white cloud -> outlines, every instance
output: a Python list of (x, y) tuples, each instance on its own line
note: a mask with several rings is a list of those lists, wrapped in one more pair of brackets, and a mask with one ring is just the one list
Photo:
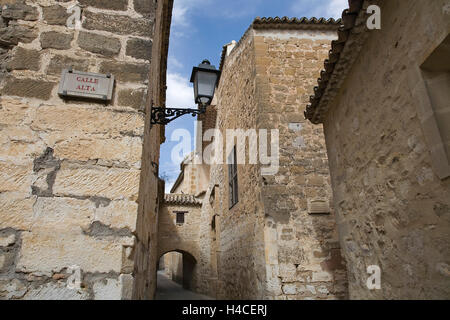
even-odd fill
[(193, 89), (189, 84), (189, 79), (185, 78), (179, 74), (175, 73), (167, 73), (167, 99), (166, 106), (174, 108), (195, 108)]
[(181, 69), (183, 68), (183, 64), (176, 58), (172, 55), (170, 55), (168, 59), (168, 67), (169, 71), (167, 72), (170, 72), (175, 69)]
[[(176, 29), (179, 28), (183, 28), (187, 27), (191, 25), (190, 16), (191, 12), (198, 6), (205, 6), (211, 0), (175, 0), (172, 13), (172, 27)], [(184, 31), (183, 29), (178, 32)]]
[(343, 10), (344, 10), (349, 7), (348, 6), (348, 0), (330, 0), (328, 5), (326, 8), (326, 17), (341, 18)]
[(184, 26), (188, 25), (187, 18), (187, 13), (190, 8), (189, 6), (190, 2), (188, 1), (180, 0), (176, 0), (174, 3), (172, 14), (172, 26)]
[(344, 9), (348, 8), (348, 0), (313, 0), (315, 1), (307, 0), (295, 0), (291, 7), (292, 12), (300, 17), (300, 16), (313, 17), (335, 18), (336, 19), (341, 18), (342, 12)]

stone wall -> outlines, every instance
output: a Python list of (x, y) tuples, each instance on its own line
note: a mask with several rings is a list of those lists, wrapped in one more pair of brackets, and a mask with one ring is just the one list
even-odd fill
[(279, 299), (341, 299), (347, 297), (346, 270), (341, 257), (338, 236), (335, 223), (334, 210), (330, 208), (322, 213), (316, 214), (311, 211), (311, 204), (316, 201), (324, 202), (326, 208), (332, 200), (328, 166), (325, 144), (322, 128), (311, 124), (305, 120), (303, 114), (311, 92), (330, 48), (331, 40), (336, 39), (336, 33), (333, 26), (324, 29), (308, 30), (255, 30), (254, 40), (255, 44), (258, 109), (257, 113), (258, 129), (279, 129), (280, 159), (280, 168), (277, 174), (262, 177), (262, 198), (264, 204), (265, 216), (265, 236), (268, 297)]
[[(131, 297), (134, 236), (138, 206), (139, 181), (144, 130), (144, 111), (147, 88), (154, 15), (153, 1), (124, 0), (104, 1), (81, 1), (81, 27), (75, 29), (65, 26), (69, 15), (66, 9), (77, 2), (48, 0), (28, 1), (17, 0), (3, 5), (0, 14), (0, 232), (0, 297), (8, 299), (123, 299)], [(111, 73), (116, 77), (113, 99), (110, 103), (76, 100), (62, 100), (57, 94), (61, 70), (70, 66), (79, 71)], [(66, 283), (73, 265), (81, 267), (82, 283), (80, 290), (68, 290)]]
[[(280, 136), (280, 168), (275, 175), (261, 175), (261, 166), (249, 164), (248, 147), (246, 153), (246, 165), (238, 165), (239, 202), (229, 210), (228, 191), (228, 165), (211, 165), (209, 186), (205, 193), (202, 208), (200, 229), (200, 272), (204, 277), (200, 284), (200, 292), (222, 299), (332, 299), (347, 297), (346, 272), (341, 258), (333, 208), (328, 209), (326, 214), (310, 214), (311, 201), (319, 200), (328, 203), (332, 201), (324, 139), (322, 130), (304, 121), (303, 112), (308, 100), (308, 91), (312, 88), (329, 49), (331, 40), (336, 38), (334, 26), (325, 27), (320, 30), (301, 30), (297, 29), (279, 30), (267, 28), (263, 30), (250, 28), (236, 46), (225, 55), (220, 83), (216, 93), (217, 109), (216, 127), (225, 135), (225, 129), (278, 129)], [(224, 145), (224, 161), (228, 152)]]
[(203, 275), (199, 280), (199, 287), (198, 292), (213, 297), (225, 297), (225, 294), (221, 288), (224, 288), (223, 284), (219, 278), (218, 271), (220, 252), (220, 242), (221, 244), (220, 231), (221, 227), (220, 220), (222, 214), (220, 210), (223, 206), (223, 202), (228, 200), (225, 198), (221, 198), (219, 192), (219, 184), (223, 179), (222, 166), (212, 165), (210, 169), (210, 174), (209, 185), (205, 193), (202, 204), (199, 230), (200, 236), (199, 242), (200, 246), (199, 269), (199, 273)]
[[(218, 175), (210, 180), (217, 184), (216, 196), (221, 200), (213, 210), (220, 215), (220, 241), (219, 245), (217, 272), (219, 280), (217, 298), (222, 299), (260, 299), (264, 298), (265, 280), (264, 239), (263, 231), (264, 219), (263, 205), (260, 197), (261, 191), (261, 179), (258, 165), (238, 165), (239, 201), (230, 211), (228, 199), (228, 187), (227, 164), (211, 169)], [(220, 83), (216, 93), (217, 105), (217, 117), (216, 126), (225, 135), (225, 129), (253, 129), (257, 128), (256, 115), (258, 102), (256, 98), (256, 70), (253, 37), (244, 37), (240, 44), (225, 62), (222, 72)], [(224, 161), (228, 155), (224, 145)]]
[[(384, 1), (381, 7), (382, 19), (382, 30), (368, 31), (368, 38), (325, 118), (324, 124), (341, 245), (347, 262), (350, 299), (450, 299), (450, 249), (448, 240), (450, 235), (450, 179), (440, 179), (433, 165), (433, 144), (425, 137), (429, 133), (423, 117), (424, 103), (427, 98), (419, 68), (422, 64), (450, 33), (449, 2), (445, 0), (427, 1), (412, 0), (408, 1)], [(368, 274), (366, 268), (374, 264), (381, 268), (381, 290), (369, 290), (366, 285)], [(449, 119), (442, 112), (439, 119)], [(426, 118), (434, 113), (427, 112)]]
[[(164, 198), (164, 182), (159, 179), (159, 167), (160, 145), (165, 139), (164, 126), (156, 125), (151, 125), (150, 112), (151, 106), (165, 106), (167, 60), (173, 0), (160, 0), (157, 4), (156, 17), (154, 27), (154, 32), (150, 78), (151, 85), (148, 95), (149, 102), (146, 106), (146, 111), (144, 135), (142, 158), (142, 166), (139, 189), (139, 200), (134, 257), (134, 268), (133, 273), (135, 277), (132, 299), (153, 299), (156, 291), (156, 284), (157, 264), (159, 259), (158, 246), (158, 214)], [(146, 2), (134, 0), (134, 4), (142, 4)]]

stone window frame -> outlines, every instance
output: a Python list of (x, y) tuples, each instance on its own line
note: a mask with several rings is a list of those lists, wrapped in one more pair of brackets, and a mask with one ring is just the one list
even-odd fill
[(239, 200), (238, 191), (238, 177), (237, 162), (237, 158), (236, 145), (235, 145), (228, 156), (228, 174), (229, 182), (228, 180), (229, 192), (229, 208), (230, 210), (237, 204)]
[[(186, 222), (186, 214), (189, 212), (185, 211), (175, 211), (175, 219), (176, 225), (184, 225)], [(182, 219), (179, 219), (179, 217), (182, 217)], [(180, 221), (181, 220), (183, 221)]]
[(447, 156), (444, 143), (438, 125), (435, 112), (433, 108), (423, 73), (422, 66), (427, 60), (443, 42), (449, 35), (448, 35), (438, 42), (433, 50), (419, 63), (411, 68), (408, 76), (408, 80), (412, 95), (416, 103), (418, 117), (421, 124), (423, 133), (431, 155), (431, 165), (436, 175), (442, 180), (450, 177), (450, 155)]

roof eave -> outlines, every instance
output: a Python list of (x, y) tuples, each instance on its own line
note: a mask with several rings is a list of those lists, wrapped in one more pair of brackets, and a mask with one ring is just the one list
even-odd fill
[[(334, 100), (361, 50), (368, 35), (366, 24), (367, 18), (367, 14), (366, 9), (369, 4), (367, 0), (349, 0), (349, 8), (343, 11), (342, 18), (343, 24), (338, 31), (338, 39), (332, 42), (332, 47), (329, 53), (329, 57), (324, 61), (324, 67), (318, 80), (318, 84), (314, 89), (314, 94), (310, 98), (310, 103), (307, 107), (305, 113), (305, 118), (309, 120), (314, 124), (318, 124), (323, 123), (325, 114), (327, 113), (330, 103)], [(371, 4), (377, 3), (382, 0), (372, 0)]]

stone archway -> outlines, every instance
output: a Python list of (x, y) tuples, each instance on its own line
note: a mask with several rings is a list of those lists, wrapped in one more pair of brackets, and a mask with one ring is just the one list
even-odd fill
[(199, 237), (200, 237), (199, 230), (201, 211), (201, 204), (194, 196), (181, 194), (177, 195), (173, 194), (169, 194), (165, 196), (165, 200), (159, 211), (158, 220), (158, 255), (156, 264), (165, 253), (176, 252), (182, 254), (182, 259), (175, 264), (182, 264), (182, 271), (175, 270), (175, 275), (172, 280), (178, 280), (180, 272), (183, 274), (183, 282), (175, 281), (183, 285), (186, 290), (196, 291), (199, 287), (199, 278), (197, 265), (200, 260)]
[[(166, 272), (172, 280), (181, 284), (185, 290), (194, 290), (197, 276), (195, 272), (198, 260), (190, 253), (183, 250), (175, 249), (173, 250), (166, 251), (159, 256), (158, 263), (159, 265), (161, 263), (161, 259), (164, 259), (164, 265)], [(177, 255), (168, 256), (172, 253), (176, 253), (182, 256), (181, 257)]]

